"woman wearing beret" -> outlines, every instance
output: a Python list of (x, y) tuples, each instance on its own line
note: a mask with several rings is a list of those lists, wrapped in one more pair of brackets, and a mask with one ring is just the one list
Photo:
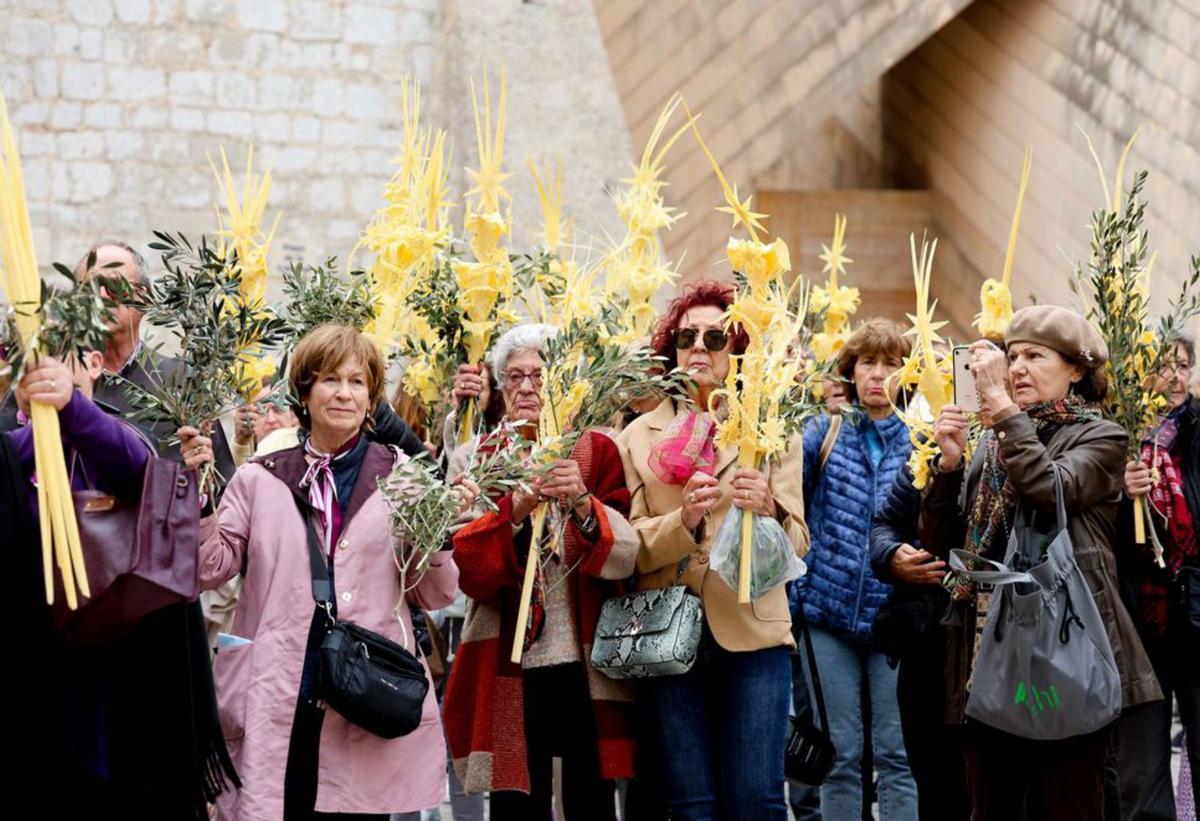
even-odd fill
[[(1007, 354), (982, 341), (971, 346), (971, 366), (983, 407), (995, 423), (965, 467), (967, 420), (961, 409), (947, 405), (937, 420), (934, 434), (942, 453), (928, 501), (930, 517), (941, 524), (941, 542), (991, 559), (1002, 560), (1018, 505), (1035, 511), (1035, 525), (1055, 518), (1055, 469), (1061, 477), (1075, 559), (1094, 596), (1121, 675), (1123, 709), (1161, 698), (1159, 685), (1128, 614), (1117, 595), (1114, 531), (1128, 439), (1124, 429), (1101, 418), (1100, 404), (1108, 393), (1104, 367), (1108, 354), (1104, 340), (1082, 316), (1059, 306), (1037, 305), (1017, 311), (1006, 334)], [(1033, 817), (1095, 819), (1104, 817), (1105, 770), (1113, 728), (1111, 724), (1091, 734), (1055, 741), (1035, 741), (1019, 738), (967, 720), (964, 743), (967, 777), (976, 821)], [(962, 721), (971, 676), (987, 676), (988, 670), (972, 668), (988, 598), (964, 577), (951, 578), (952, 612), (960, 627), (950, 631), (947, 666), (947, 719)]]

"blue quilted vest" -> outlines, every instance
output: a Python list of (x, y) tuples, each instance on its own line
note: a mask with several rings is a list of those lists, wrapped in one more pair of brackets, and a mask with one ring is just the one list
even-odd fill
[[(807, 621), (858, 639), (868, 639), (876, 613), (887, 597), (891, 586), (878, 580), (870, 567), (869, 534), (874, 513), (885, 503), (896, 475), (910, 454), (909, 430), (896, 414), (875, 423), (863, 413), (853, 423), (848, 418), (843, 424), (823, 471), (819, 468), (820, 450), (831, 421), (826, 415), (810, 422), (804, 433), (804, 473), (807, 520), (812, 546), (805, 559), (809, 572), (798, 581), (796, 592)], [(864, 437), (868, 425), (876, 428), (883, 443), (883, 455), (877, 468), (869, 458)]]

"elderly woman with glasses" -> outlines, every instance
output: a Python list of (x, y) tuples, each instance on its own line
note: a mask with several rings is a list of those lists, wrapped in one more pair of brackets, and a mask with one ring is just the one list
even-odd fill
[[(1171, 765), (1172, 693), (1178, 701), (1191, 777), (1180, 775), (1180, 787), (1200, 804), (1200, 659), (1194, 649), (1200, 633), (1200, 549), (1195, 528), (1200, 519), (1200, 404), (1189, 391), (1195, 360), (1195, 344), (1192, 336), (1182, 335), (1170, 347), (1158, 371), (1153, 389), (1168, 400), (1168, 410), (1142, 437), (1139, 459), (1126, 465), (1124, 484), (1126, 498), (1117, 522), (1121, 539), (1118, 555), (1122, 592), (1166, 698), (1123, 713), (1118, 723), (1118, 764), (1123, 817), (1175, 818), (1177, 809), (1172, 790)], [(1149, 517), (1164, 552), (1162, 565), (1156, 560), (1153, 539), (1139, 546), (1133, 537), (1131, 499), (1140, 497), (1157, 515)]]
[[(403, 591), (393, 551), (405, 548), (391, 533), (388, 508), (377, 483), (408, 457), (397, 449), (369, 441), (366, 434), (384, 390), (384, 366), (378, 349), (354, 327), (323, 324), (305, 336), (292, 352), (289, 379), (303, 432), (301, 445), (256, 458), (236, 471), (215, 514), (201, 520), (200, 587), (214, 589), (240, 573), (245, 578), (242, 596), (230, 630), (240, 642), (218, 649), (214, 670), (221, 723), (244, 788), (217, 801), (220, 818), (370, 818), (439, 805), (445, 791), (444, 742), (433, 686), (428, 690), (419, 727), (410, 734), (390, 740), (375, 736), (326, 706), (315, 685), (319, 649), (330, 616), (313, 598), (308, 533), (314, 528), (334, 587), (332, 617), (360, 625), (416, 652), (409, 603), (434, 610), (452, 602), (459, 574), (449, 551), (437, 552), (414, 589)], [(203, 437), (192, 436), (183, 443), (185, 458), (208, 456)]]
[[(497, 510), (484, 515), (455, 534), (454, 545), (462, 590), (471, 598), (461, 646), (454, 662), (444, 702), (448, 738), (457, 772), (468, 792), (491, 791), (490, 812), (493, 820), (550, 818), (553, 797), (552, 758), (562, 758), (562, 792), (566, 819), (614, 819), (614, 779), (632, 776), (633, 745), (625, 717), (630, 695), (626, 687), (598, 675), (590, 663), (591, 646), (602, 602), (618, 592), (617, 581), (631, 575), (639, 543), (626, 518), (630, 501), (615, 442), (598, 431), (584, 431), (568, 458), (557, 461), (525, 491), (518, 490), (496, 498)], [(504, 425), (480, 444), (480, 451), (517, 447), (537, 437), (544, 363), (540, 347), (555, 331), (548, 326), (530, 324), (511, 329), (498, 340), (490, 359), (505, 405)], [(520, 665), (510, 662), (524, 571), (531, 549), (541, 557)], [(551, 507), (541, 545), (531, 545), (531, 514), (541, 502)]]
[(727, 331), (724, 316), (734, 298), (733, 288), (724, 283), (704, 281), (674, 300), (656, 330), (651, 345), (670, 367), (686, 369), (693, 382), (689, 403), (665, 398), (656, 409), (634, 420), (618, 437), (631, 499), (630, 520), (638, 534), (637, 585), (641, 590), (683, 584), (702, 598), (705, 622), (699, 657), (688, 673), (646, 680), (647, 712), (652, 718), (668, 806), (674, 818), (787, 819), (783, 764), (790, 690), (791, 618), (785, 589), (781, 585), (748, 604), (738, 604), (737, 595), (708, 565), (713, 539), (732, 507), (778, 519), (800, 556), (808, 547), (801, 492), (801, 449), (798, 437), (771, 472), (737, 467), (737, 448), (715, 448), (711, 395), (727, 377), (731, 356), (743, 353), (748, 340), (742, 331)]

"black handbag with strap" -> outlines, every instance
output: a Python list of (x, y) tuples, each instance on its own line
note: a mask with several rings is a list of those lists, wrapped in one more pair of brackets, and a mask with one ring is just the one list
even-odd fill
[(791, 717), (791, 729), (785, 750), (785, 774), (789, 779), (813, 786), (821, 786), (834, 765), (835, 748), (829, 733), (829, 726), (820, 678), (808, 626), (801, 612), (796, 617), (796, 622), (804, 642), (808, 670), (812, 686), (811, 693), (815, 701), (820, 726)]
[(316, 695), (348, 721), (382, 738), (392, 739), (411, 733), (420, 723), (429, 683), (424, 667), (416, 656), (386, 637), (350, 622), (337, 620), (333, 585), (317, 532), (303, 507), (298, 504), (306, 524), (308, 550), (312, 575), (312, 596), (326, 618), (325, 633), (320, 642), (317, 662)]

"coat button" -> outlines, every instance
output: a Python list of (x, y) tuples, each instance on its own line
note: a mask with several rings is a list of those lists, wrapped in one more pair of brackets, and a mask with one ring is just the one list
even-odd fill
[(701, 564), (707, 564), (709, 560), (708, 554), (702, 554), (697, 558), (697, 562)]
[(348, 548), (349, 544), (347, 540), (344, 539), (339, 542), (337, 546), (339, 550), (344, 550)]
[(342, 600), (345, 602), (350, 602), (352, 599), (352, 595), (350, 591), (346, 591), (342, 593)]
[(1000, 440), (1004, 440), (1006, 437), (1006, 431), (998, 431), (997, 436)]

